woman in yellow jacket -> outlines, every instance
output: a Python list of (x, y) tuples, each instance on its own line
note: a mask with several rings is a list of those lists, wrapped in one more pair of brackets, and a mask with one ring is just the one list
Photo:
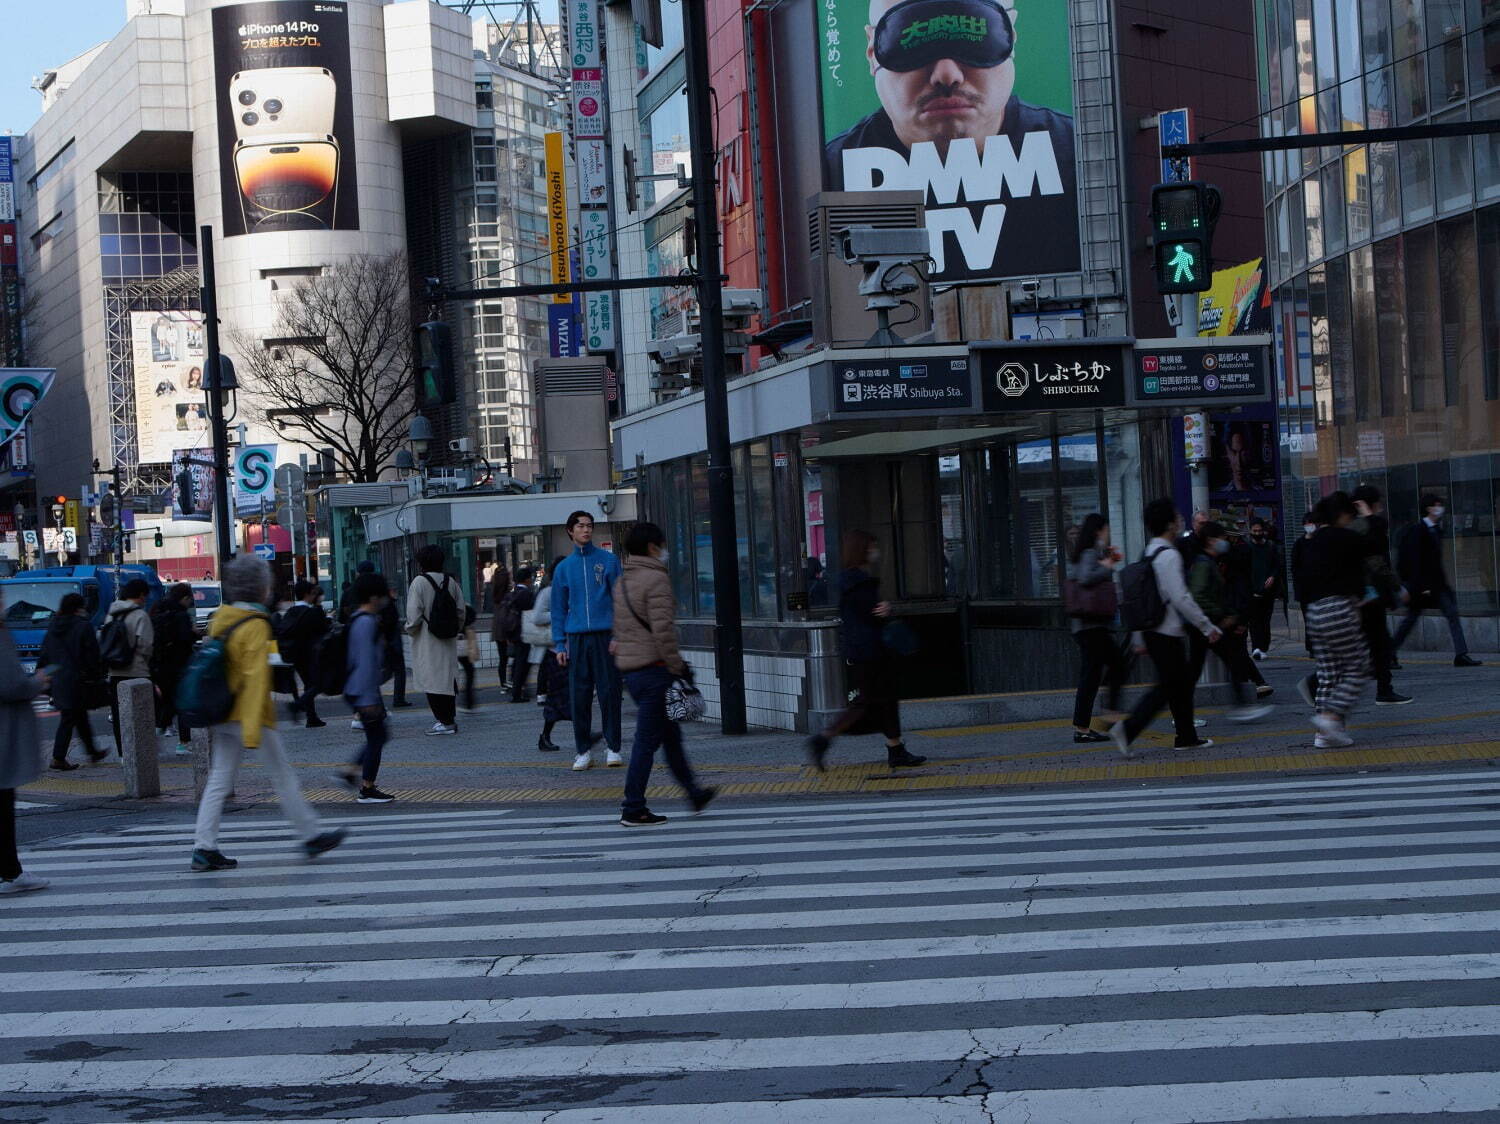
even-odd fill
[(275, 642), (265, 605), (271, 594), (271, 572), (265, 560), (244, 554), (230, 561), (224, 569), (223, 594), (225, 603), (212, 617), (208, 632), (216, 637), (234, 630), (227, 640), (226, 675), (234, 701), (228, 720), (211, 728), (211, 768), (197, 814), (191, 871), (216, 871), (236, 868), (237, 862), (218, 850), (217, 839), (225, 800), (232, 791), (244, 749), (260, 749), (263, 766), (277, 794), (283, 811), (302, 841), (302, 850), (309, 859), (338, 846), (347, 833), (342, 829), (324, 832), (317, 816), (303, 794), (276, 727), (269, 660)]

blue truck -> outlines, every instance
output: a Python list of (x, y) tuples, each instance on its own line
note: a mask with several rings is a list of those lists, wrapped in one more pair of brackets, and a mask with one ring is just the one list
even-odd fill
[(118, 597), (118, 592), (130, 579), (143, 578), (149, 586), (148, 605), (153, 605), (163, 597), (164, 587), (154, 570), (145, 565), (125, 564), (112, 566), (66, 566), (26, 570), (0, 581), (0, 594), (3, 598), (5, 623), (13, 636), (22, 664), (29, 671), (34, 670), (39, 651), (48, 627), (62, 598), (69, 593), (82, 593), (92, 623), (97, 630), (105, 622), (110, 604)]

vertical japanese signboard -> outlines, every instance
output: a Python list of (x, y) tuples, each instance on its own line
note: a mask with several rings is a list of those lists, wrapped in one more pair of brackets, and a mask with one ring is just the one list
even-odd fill
[(12, 138), (0, 135), (0, 366), (17, 367), (21, 365), (21, 304), (13, 166)]
[[(571, 108), (574, 162), (579, 186), (580, 278), (600, 281), (613, 277), (609, 215), (608, 158), (605, 100), (606, 80), (602, 47), (599, 0), (572, 0), (566, 6), (571, 72)], [(616, 345), (615, 295), (607, 292), (582, 294), (584, 329), (582, 343), (587, 350), (595, 353), (613, 350)]]
[[(544, 147), (547, 196), (549, 252), (553, 284), (563, 284), (569, 282), (569, 229), (567, 191), (562, 133), (550, 132), (545, 135)], [(563, 304), (572, 302), (569, 294), (560, 293), (553, 296), (553, 303)]]

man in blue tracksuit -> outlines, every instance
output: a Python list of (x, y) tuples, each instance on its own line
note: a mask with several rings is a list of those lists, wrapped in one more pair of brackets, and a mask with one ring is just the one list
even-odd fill
[(584, 770), (592, 765), (591, 694), (598, 693), (607, 752), (606, 764), (620, 767), (622, 681), (610, 651), (613, 631), (613, 587), (622, 570), (617, 555), (592, 545), (593, 517), (583, 510), (570, 514), (565, 527), (575, 548), (552, 575), (551, 617), (555, 657), (569, 672), (569, 694), (576, 751), (573, 770)]

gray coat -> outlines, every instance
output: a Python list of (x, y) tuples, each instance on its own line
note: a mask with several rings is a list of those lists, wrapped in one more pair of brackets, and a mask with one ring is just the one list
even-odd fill
[(418, 575), (409, 587), (405, 618), (407, 634), (412, 637), (410, 655), (415, 689), (419, 692), (440, 695), (455, 695), (456, 681), (460, 673), (458, 641), (464, 635), (461, 630), (458, 638), (444, 639), (433, 636), (425, 625), (435, 596), (434, 583), (446, 583), (450, 594), (456, 602), (460, 624), (464, 619), (467, 607), (460, 584), (455, 578), (435, 572), (430, 575)]
[(43, 772), (43, 749), (38, 737), (36, 717), (29, 701), (41, 692), (37, 680), (23, 671), (16, 652), (13, 638), (8, 628), (0, 623), (0, 789), (15, 789), (34, 780)]

